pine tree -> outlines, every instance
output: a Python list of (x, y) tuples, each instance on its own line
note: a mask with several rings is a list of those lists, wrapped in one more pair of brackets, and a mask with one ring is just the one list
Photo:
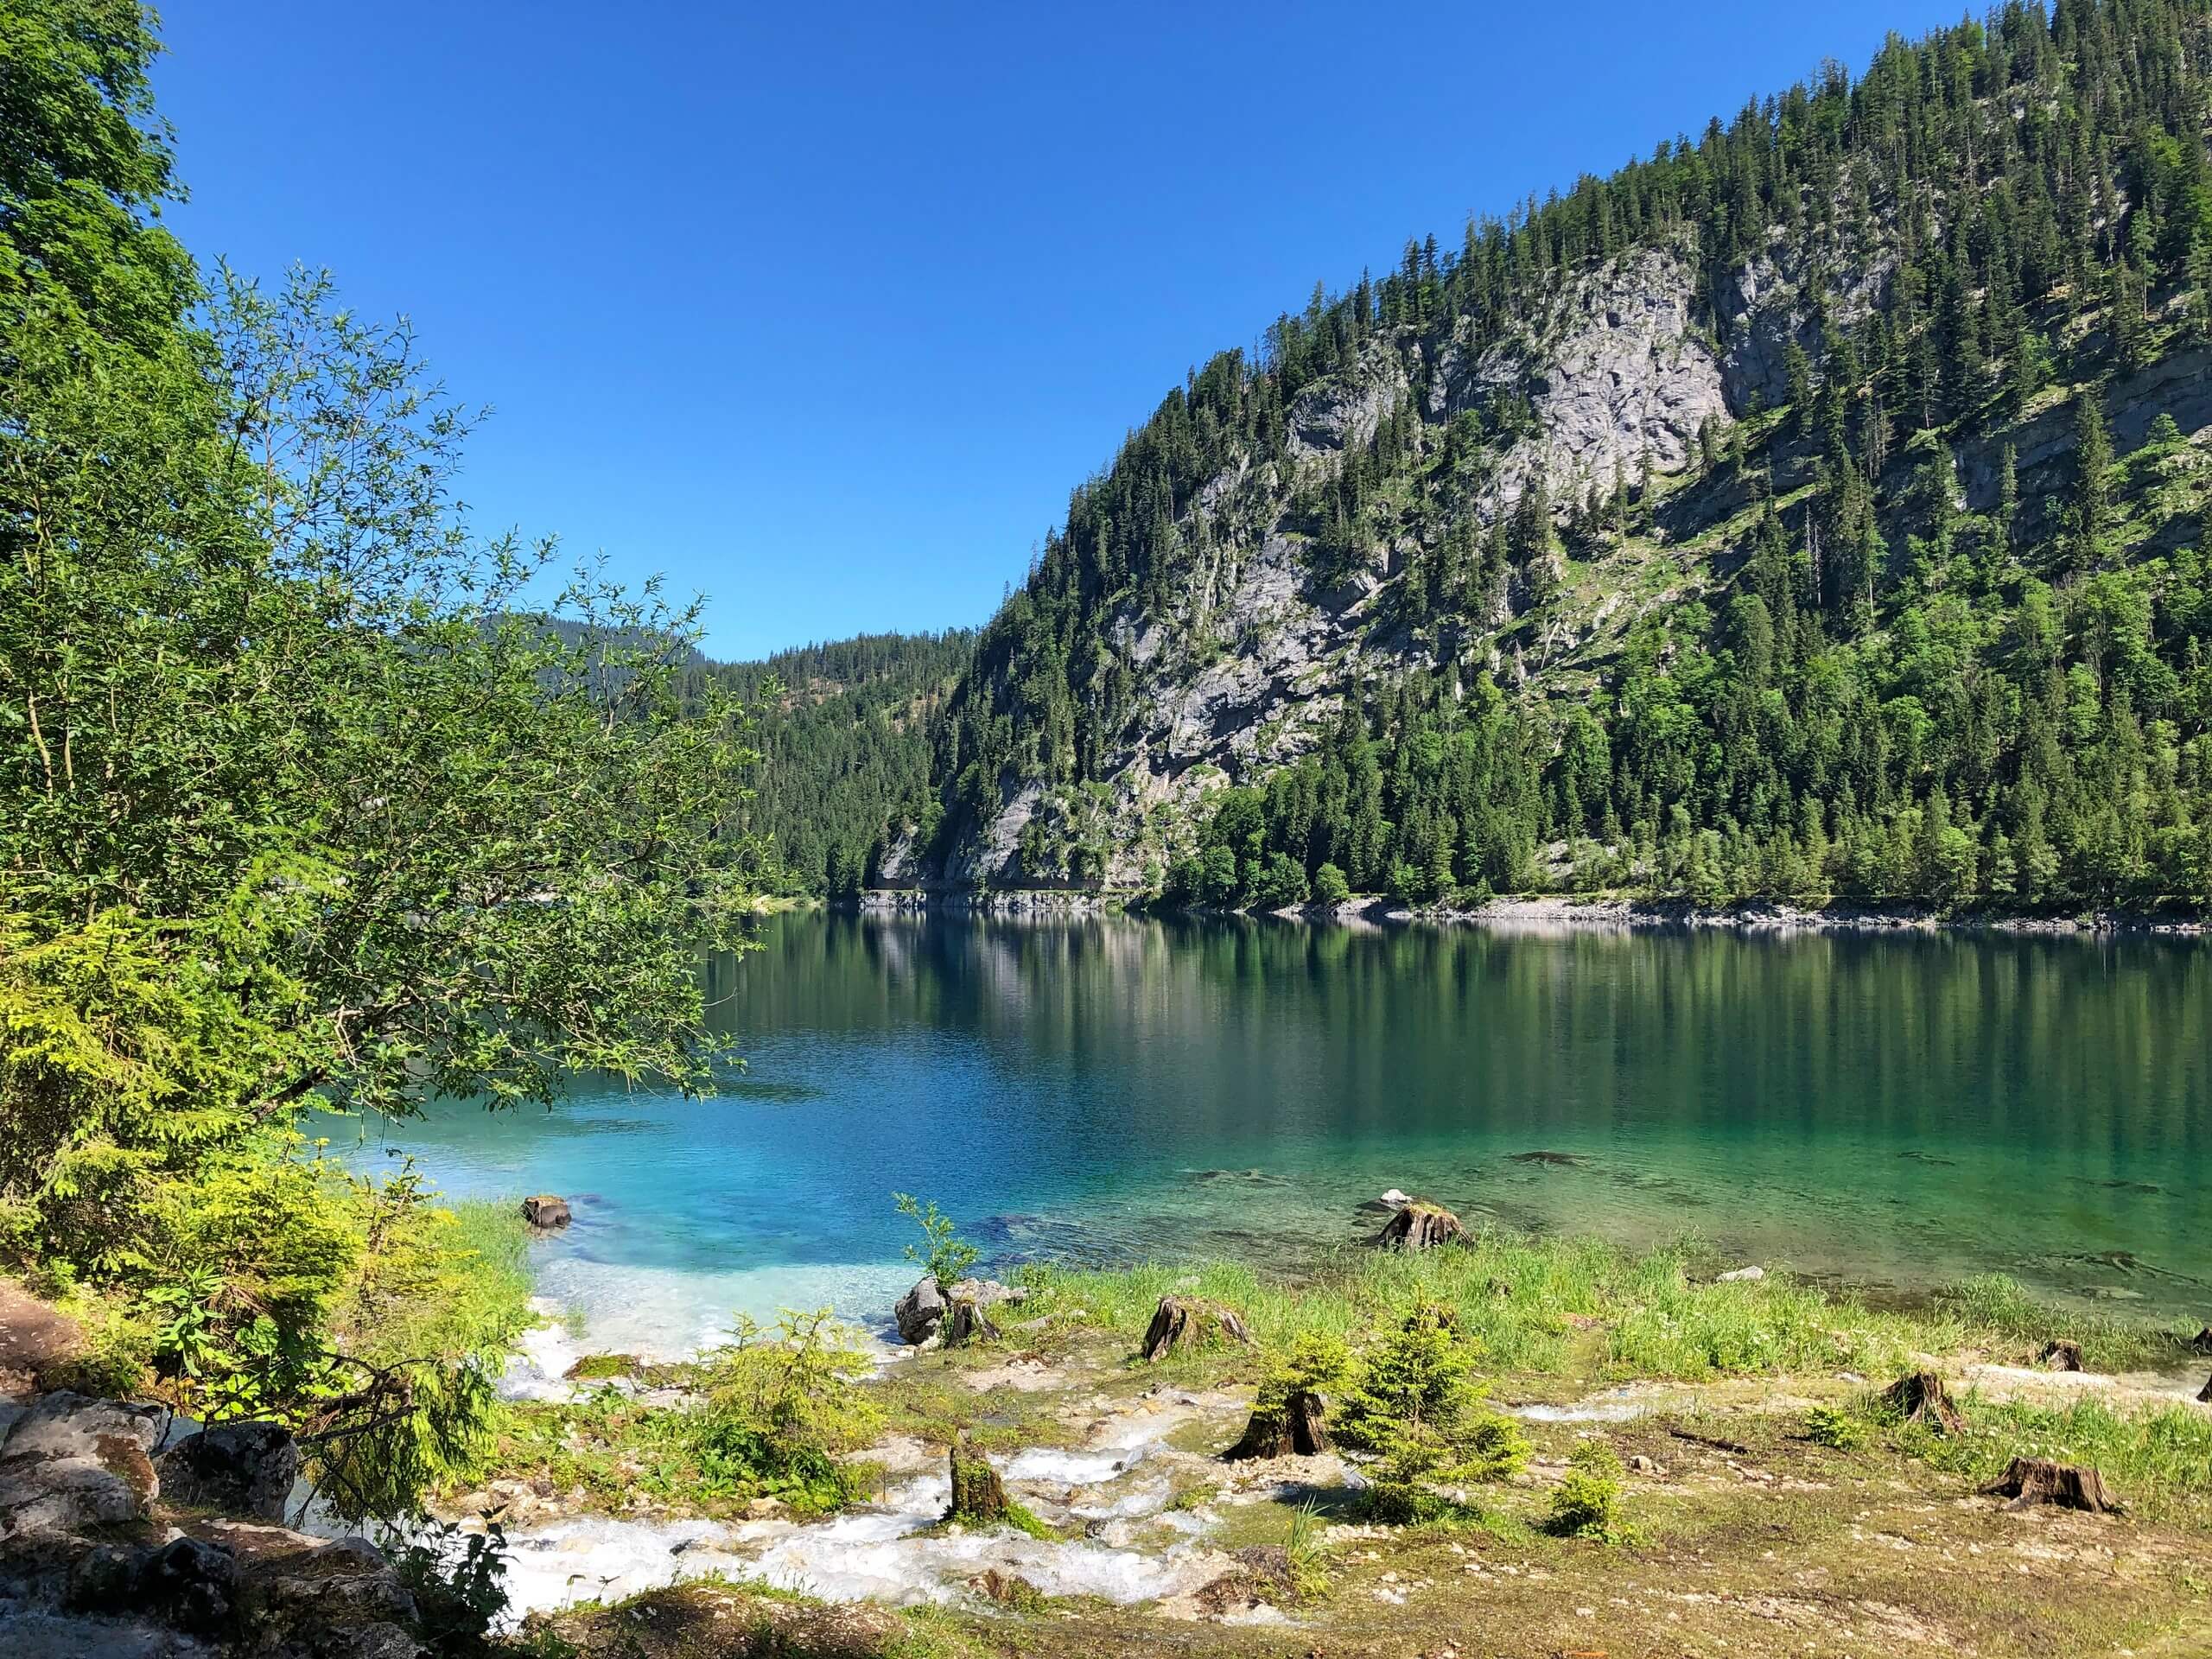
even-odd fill
[(2075, 433), (2077, 480), (2074, 497), (2070, 564), (2075, 570), (2086, 570), (2099, 562), (2112, 517), (2109, 471), (2113, 456), (2102, 410), (2102, 385), (2091, 385), (2078, 396)]

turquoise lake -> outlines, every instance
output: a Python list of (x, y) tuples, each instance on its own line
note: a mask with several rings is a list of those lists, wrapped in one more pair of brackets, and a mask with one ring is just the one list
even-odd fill
[(585, 1086), (557, 1109), (495, 1115), (455, 1104), (385, 1132), (454, 1195), (568, 1194), (575, 1225), (534, 1248), (543, 1293), (582, 1311), (591, 1341), (672, 1351), (714, 1338), (734, 1313), (828, 1304), (874, 1323), (912, 1277), (894, 1190), (934, 1197), (993, 1256), (1102, 1259), (1226, 1253), (1287, 1265), (1374, 1228), (1358, 1205), (1394, 1185), (1515, 1228), (1595, 1231), (1631, 1244), (1695, 1233), (1735, 1257), (1888, 1292), (2005, 1270), (2048, 1293), (2212, 1318), (2212, 950), (2173, 941), (1358, 928), (1111, 918), (1052, 925), (810, 914), (766, 919), (759, 950), (707, 964), (716, 1025), (739, 1039), (748, 1070), (705, 1102)]

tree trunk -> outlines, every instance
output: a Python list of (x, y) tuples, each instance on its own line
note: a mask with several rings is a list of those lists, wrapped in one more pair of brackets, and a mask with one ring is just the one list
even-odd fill
[(972, 1341), (994, 1341), (1000, 1336), (999, 1329), (990, 1319), (985, 1304), (973, 1298), (956, 1295), (950, 1301), (941, 1323), (942, 1345), (949, 1349)]
[(1319, 1455), (1333, 1449), (1326, 1425), (1326, 1402), (1323, 1395), (1304, 1389), (1291, 1392), (1281, 1409), (1255, 1408), (1240, 1440), (1222, 1455), (1225, 1460), (1262, 1459), (1292, 1455)]
[(946, 1521), (974, 1524), (996, 1524), (1007, 1519), (1008, 1506), (1001, 1479), (983, 1458), (963, 1444), (957, 1442), (950, 1448), (950, 1459), (951, 1497)]
[(1951, 1399), (1942, 1376), (1931, 1371), (1920, 1371), (1901, 1378), (1883, 1394), (1882, 1400), (1903, 1421), (1923, 1423), (1942, 1433), (1955, 1433), (1963, 1430), (1963, 1420)]
[(1463, 1236), (1465, 1230), (1457, 1215), (1440, 1206), (1415, 1199), (1399, 1209), (1372, 1241), (1376, 1247), (1424, 1250)]
[(1171, 1295), (1161, 1298), (1142, 1342), (1142, 1357), (1147, 1362), (1156, 1362), (1177, 1349), (1198, 1346), (1217, 1335), (1249, 1347), (1255, 1344), (1237, 1312), (1223, 1305)]
[(2049, 1504), (2099, 1514), (2117, 1512), (2120, 1507), (2097, 1470), (2059, 1464), (2046, 1459), (2015, 1457), (2003, 1475), (1980, 1490), (1985, 1494), (2012, 1498), (2008, 1509), (2019, 1510), (2039, 1504)]

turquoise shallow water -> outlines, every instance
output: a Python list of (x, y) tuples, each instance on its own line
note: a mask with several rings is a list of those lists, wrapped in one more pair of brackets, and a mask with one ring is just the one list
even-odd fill
[(1743, 1258), (1878, 1287), (1916, 1287), (2000, 1268), (2050, 1292), (2212, 1316), (2212, 950), (2170, 942), (1310, 929), (1289, 924), (1109, 920), (1051, 925), (796, 915), (766, 921), (760, 951), (708, 964), (718, 1023), (739, 1037), (750, 1067), (721, 1097), (700, 1103), (586, 1087), (556, 1110), (493, 1115), (457, 1103), (387, 1132), (455, 1194), (568, 1193), (577, 1224), (538, 1249), (542, 1287), (584, 1310), (594, 1340), (677, 1350), (712, 1336), (734, 1312), (827, 1303), (876, 1319), (908, 1279), (893, 1190), (934, 1196), (995, 1254), (1129, 1256), (1229, 1251), (1274, 1261), (1357, 1236), (1359, 1203), (1394, 1185), (1524, 1228), (1596, 1230), (1632, 1243), (1695, 1231)]

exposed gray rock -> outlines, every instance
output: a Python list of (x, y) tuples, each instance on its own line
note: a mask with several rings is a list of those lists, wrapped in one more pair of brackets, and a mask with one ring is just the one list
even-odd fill
[(894, 1318), (902, 1339), (911, 1344), (919, 1344), (936, 1334), (945, 1311), (945, 1301), (932, 1276), (925, 1275), (894, 1306)]
[(15, 1424), (0, 1446), (0, 1540), (32, 1530), (74, 1533), (145, 1521), (156, 1484), (149, 1453), (158, 1440), (164, 1414), (156, 1407), (127, 1405), (59, 1391), (43, 1395)]
[(188, 1437), (154, 1460), (162, 1498), (176, 1505), (209, 1509), (270, 1521), (281, 1520), (301, 1466), (300, 1449), (289, 1433), (279, 1425), (257, 1422), (219, 1424)]
[(238, 1593), (239, 1576), (237, 1562), (226, 1548), (188, 1536), (176, 1538), (139, 1562), (133, 1583), (134, 1609), (181, 1630), (204, 1637), (219, 1633), (229, 1624)]

